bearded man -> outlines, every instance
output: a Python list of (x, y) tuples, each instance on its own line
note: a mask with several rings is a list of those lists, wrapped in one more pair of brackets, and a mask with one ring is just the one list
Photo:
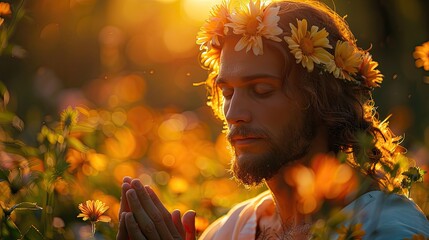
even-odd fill
[[(317, 229), (320, 195), (331, 199), (333, 206), (342, 208), (341, 213), (348, 216), (335, 232), (323, 236), (327, 238), (348, 237), (355, 239), (396, 239), (411, 238), (415, 235), (429, 236), (429, 223), (416, 204), (404, 196), (390, 192), (400, 189), (401, 165), (397, 162), (405, 158), (398, 143), (400, 139), (391, 132), (386, 122), (378, 119), (372, 96), (372, 90), (380, 85), (383, 77), (368, 51), (359, 48), (353, 35), (344, 19), (326, 6), (316, 1), (283, 0), (272, 3), (251, 0), (248, 4), (241, 6), (225, 1), (213, 8), (207, 21), (198, 35), (197, 44), (201, 45), (201, 64), (209, 70), (209, 76), (205, 83), (209, 92), (209, 103), (217, 117), (224, 120), (233, 157), (231, 170), (237, 180), (247, 186), (266, 184), (269, 190), (252, 199), (237, 205), (226, 215), (215, 222), (202, 234), (201, 239), (295, 239), (324, 238), (310, 229)], [(186, 212), (181, 220), (178, 210), (170, 214), (149, 187), (143, 187), (137, 179), (125, 178), (123, 183), (118, 239), (195, 239), (194, 212)], [(364, 183), (357, 188), (347, 189), (331, 188), (323, 194), (304, 194), (308, 189), (302, 189), (303, 174), (316, 164), (331, 162), (337, 158), (343, 159), (345, 167), (338, 163), (341, 174), (349, 173)], [(369, 144), (363, 145), (361, 139), (366, 139)]]

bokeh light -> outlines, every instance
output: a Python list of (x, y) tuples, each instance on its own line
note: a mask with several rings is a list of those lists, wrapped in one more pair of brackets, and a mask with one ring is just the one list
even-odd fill
[(192, 19), (194, 20), (203, 22), (207, 17), (210, 9), (214, 4), (218, 4), (222, 1), (220, 0), (184, 0), (182, 4), (183, 4), (183, 9), (187, 16)]

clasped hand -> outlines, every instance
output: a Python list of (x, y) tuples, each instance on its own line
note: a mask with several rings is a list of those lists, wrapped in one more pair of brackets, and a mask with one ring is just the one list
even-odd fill
[(141, 182), (137, 179), (133, 179), (129, 177), (124, 177), (121, 192), (121, 199), (119, 215), (119, 228), (117, 236), (117, 240), (156, 240), (160, 239), (165, 240), (176, 239), (195, 240), (195, 211), (187, 211), (182, 218), (179, 210), (174, 210), (171, 214), (164, 206), (152, 189), (148, 186), (143, 186)]

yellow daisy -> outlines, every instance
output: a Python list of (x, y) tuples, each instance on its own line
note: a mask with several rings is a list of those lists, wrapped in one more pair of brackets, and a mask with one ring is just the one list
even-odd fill
[(335, 49), (335, 54), (334, 59), (330, 61), (327, 66), (327, 70), (333, 74), (337, 78), (349, 80), (352, 80), (352, 76), (356, 74), (362, 62), (362, 56), (352, 44), (346, 41), (345, 42), (338, 40)]
[(278, 14), (280, 7), (270, 7), (264, 2), (251, 0), (248, 6), (244, 6), (233, 13), (230, 17), (231, 23), (226, 24), (227, 26), (232, 27), (234, 34), (242, 35), (242, 37), (235, 46), (235, 50), (239, 51), (245, 48), (247, 53), (251, 48), (255, 55), (263, 55), (263, 46), (262, 37), (279, 42), (282, 40), (276, 36), (280, 34), (284, 31), (277, 25), (280, 18)]
[(77, 217), (82, 217), (84, 221), (88, 220), (91, 222), (99, 222), (97, 221), (106, 222), (110, 222), (111, 220), (110, 216), (103, 215), (109, 208), (109, 206), (106, 206), (105, 203), (104, 203), (99, 200), (94, 201), (92, 200), (88, 200), (84, 203), (80, 203), (78, 208), (82, 211), (81, 212)]
[(377, 62), (372, 60), (372, 56), (367, 52), (363, 55), (363, 59), (360, 67), (359, 74), (364, 78), (365, 84), (366, 85), (370, 87), (379, 87), (383, 80), (383, 76), (378, 69), (375, 69), (379, 66)]
[(206, 47), (205, 47), (202, 52), (201, 55), (201, 62), (203, 66), (213, 70), (217, 70), (219, 69), (220, 53), (221, 53), (220, 49), (214, 48), (209, 49)]
[(426, 42), (420, 46), (415, 47), (415, 50), (413, 54), (414, 58), (416, 59), (415, 64), (417, 68), (423, 67), (425, 71), (429, 71), (429, 41), (427, 42)]
[(222, 3), (213, 7), (210, 13), (209, 19), (206, 22), (201, 28), (198, 34), (196, 43), (201, 46), (200, 49), (201, 50), (205, 47), (211, 48), (211, 46), (220, 46), (220, 37), (224, 37), (228, 32), (228, 27), (225, 25), (229, 22), (228, 18), (230, 14), (229, 9), (225, 1), (222, 1)]
[(322, 63), (327, 65), (333, 58), (332, 54), (325, 50), (325, 48), (332, 48), (327, 37), (329, 34), (325, 29), (319, 30), (318, 26), (312, 26), (310, 30), (311, 31), (307, 31), (307, 23), (306, 19), (300, 20), (297, 19), (297, 27), (291, 23), (289, 24), (292, 30), (292, 36), (283, 37), (288, 44), (290, 51), (295, 57), (297, 63), (301, 63), (303, 67), (308, 69), (309, 72), (312, 72), (314, 68), (314, 63), (318, 64)]
[(60, 119), (60, 123), (62, 128), (70, 128), (76, 125), (78, 121), (79, 114), (78, 111), (70, 106), (68, 106), (61, 114)]
[(365, 236), (365, 232), (362, 228), (362, 224), (359, 223), (351, 226), (349, 226), (347, 227), (343, 225), (337, 230), (338, 236), (337, 240), (360, 240)]

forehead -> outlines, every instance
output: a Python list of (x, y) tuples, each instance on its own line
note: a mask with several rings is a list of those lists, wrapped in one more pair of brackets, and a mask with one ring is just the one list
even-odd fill
[(234, 48), (239, 39), (233, 38), (228, 38), (225, 42), (221, 52), (220, 63), (220, 68), (218, 78), (224, 79), (235, 78), (242, 78), (248, 76), (272, 76), (281, 79), (283, 78), (284, 60), (280, 51), (273, 47), (266, 44), (264, 44), (263, 55), (255, 56), (251, 49), (247, 53), (244, 49), (240, 51), (235, 51)]

